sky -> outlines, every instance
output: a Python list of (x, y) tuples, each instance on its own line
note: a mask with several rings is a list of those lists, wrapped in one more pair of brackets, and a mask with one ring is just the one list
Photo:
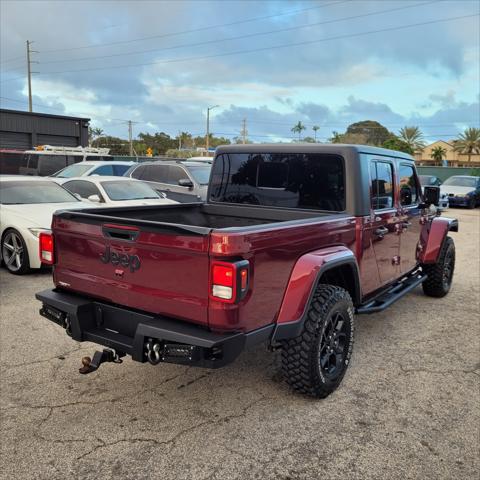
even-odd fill
[(127, 138), (127, 121), (132, 120), (134, 133), (163, 131), (173, 136), (184, 130), (196, 135), (205, 135), (207, 107), (218, 106), (211, 111), (211, 133), (232, 138), (239, 135), (245, 118), (250, 141), (292, 141), (291, 127), (300, 120), (306, 125), (305, 135), (314, 137), (313, 126), (318, 126), (317, 139), (325, 142), (335, 131), (342, 132), (353, 122), (369, 119), (379, 121), (395, 134), (404, 125), (419, 125), (427, 142), (454, 138), (467, 127), (480, 127), (480, 0), (430, 1), (415, 0), (221, 1), (93, 1), (41, 1), (1, 0), (0, 8), (0, 107), (19, 110), (27, 110), (26, 40), (32, 41), (32, 71), (33, 109), (40, 112), (87, 117), (107, 134)]

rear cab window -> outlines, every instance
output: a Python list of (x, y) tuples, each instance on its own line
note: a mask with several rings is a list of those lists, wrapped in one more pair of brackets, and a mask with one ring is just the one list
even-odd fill
[(210, 201), (215, 202), (257, 205), (261, 206), (332, 211), (340, 212), (345, 210), (345, 175), (344, 160), (340, 155), (309, 153), (233, 153), (219, 155), (216, 159), (212, 171), (210, 191)]

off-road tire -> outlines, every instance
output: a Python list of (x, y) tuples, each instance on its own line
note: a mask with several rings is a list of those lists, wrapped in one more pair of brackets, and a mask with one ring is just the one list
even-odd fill
[(423, 270), (428, 276), (422, 285), (424, 293), (429, 296), (440, 298), (446, 296), (451, 287), (454, 272), (455, 262), (455, 245), (453, 239), (447, 236), (444, 241), (437, 262), (433, 264), (426, 264), (422, 266)]
[[(340, 287), (323, 284), (319, 284), (310, 303), (301, 334), (297, 337), (282, 342), (282, 348), (281, 357), (283, 374), (286, 381), (294, 390), (318, 398), (325, 398), (337, 388), (341, 382), (349, 365), (352, 352), (354, 333), (354, 309), (351, 297), (347, 291)], [(321, 367), (322, 354), (328, 353), (329, 331), (332, 332), (334, 319), (343, 318), (342, 329), (344, 336), (342, 360), (338, 362), (338, 369), (333, 376), (326, 369)], [(341, 338), (338, 333), (336, 338)], [(338, 346), (340, 351), (340, 342)]]

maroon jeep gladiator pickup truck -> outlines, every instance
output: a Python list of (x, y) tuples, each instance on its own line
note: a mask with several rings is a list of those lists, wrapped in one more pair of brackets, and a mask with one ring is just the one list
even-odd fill
[(379, 312), (422, 283), (425, 294), (440, 298), (449, 292), (454, 271), (455, 247), (447, 232), (459, 230), (457, 221), (432, 214), (431, 206), (438, 201), (438, 187), (430, 187), (422, 194), (413, 159), (404, 153), (365, 146), (303, 144), (281, 145), (228, 145), (217, 149), (211, 175), (207, 202), (160, 206), (119, 207), (55, 212), (51, 233), (40, 236), (40, 255), (43, 263), (52, 263), (55, 288), (38, 293), (42, 316), (61, 325), (74, 340), (94, 342), (107, 348), (83, 359), (82, 373), (92, 372), (104, 361), (117, 361), (127, 354), (137, 361), (155, 364), (166, 362), (215, 368), (233, 361), (245, 347), (261, 342), (280, 349), (285, 380), (296, 390), (317, 397), (325, 397), (339, 386), (351, 359), (354, 331), (354, 315)]

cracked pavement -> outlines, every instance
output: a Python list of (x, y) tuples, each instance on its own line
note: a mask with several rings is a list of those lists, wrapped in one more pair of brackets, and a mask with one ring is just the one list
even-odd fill
[(243, 353), (233, 365), (214, 371), (167, 364), (155, 366), (125, 360), (122, 365), (104, 364), (97, 372), (84, 376), (78, 374), (81, 357), (94, 353), (95, 345), (73, 342), (60, 328), (39, 316), (34, 293), (51, 285), (49, 271), (16, 278), (1, 269), (0, 380), (1, 446), (0, 479), (126, 478), (131, 479), (284, 479), (425, 479), (478, 478), (480, 459), (480, 253), (480, 211), (452, 209), (446, 214), (460, 219), (460, 233), (452, 233), (457, 249), (457, 263), (453, 289), (444, 300), (425, 297), (420, 287), (381, 314), (358, 317), (353, 361), (339, 390), (320, 402), (292, 393), (281, 379), (276, 356), (260, 346)]

